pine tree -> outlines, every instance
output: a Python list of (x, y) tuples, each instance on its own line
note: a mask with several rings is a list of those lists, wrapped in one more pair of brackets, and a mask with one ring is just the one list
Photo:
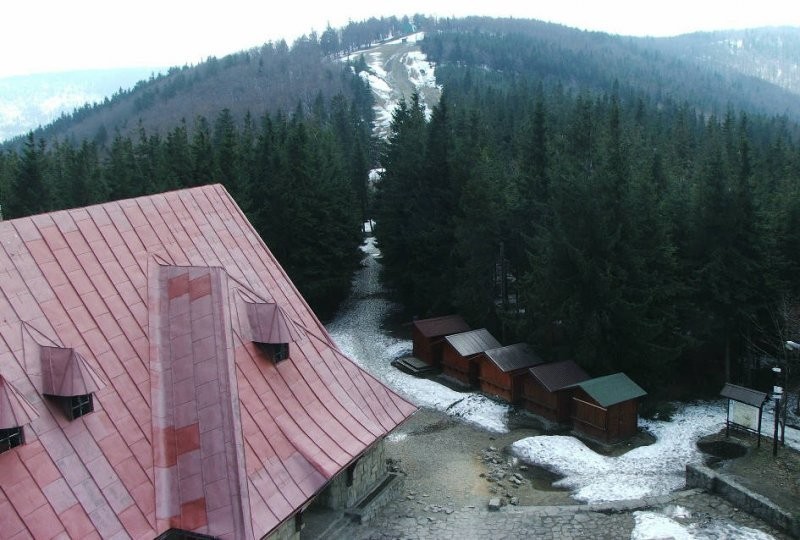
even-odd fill
[(31, 131), (26, 139), (16, 173), (13, 179), (7, 201), (7, 212), (4, 212), (4, 217), (9, 218), (20, 217), (40, 213), (48, 210), (49, 191), (44, 179), (45, 159), (45, 147), (43, 142), (37, 143)]

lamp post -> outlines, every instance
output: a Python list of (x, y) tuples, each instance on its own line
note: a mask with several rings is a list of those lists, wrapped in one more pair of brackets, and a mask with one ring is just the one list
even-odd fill
[[(777, 385), (780, 384), (781, 368), (777, 367), (773, 367), (772, 370), (775, 375), (775, 384), (773, 387), (772, 395), (775, 402), (774, 417), (773, 451), (773, 456), (777, 456), (778, 442), (778, 435), (780, 412), (780, 403), (783, 391), (782, 387)], [(787, 346), (788, 348), (788, 341)]]

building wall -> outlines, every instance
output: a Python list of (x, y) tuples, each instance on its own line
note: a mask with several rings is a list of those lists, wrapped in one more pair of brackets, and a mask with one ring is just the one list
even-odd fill
[(583, 433), (592, 438), (608, 442), (623, 439), (634, 435), (638, 429), (638, 400), (630, 400), (604, 408), (599, 406), (590, 396), (580, 389), (576, 389), (572, 405), (572, 417), (575, 430)]
[[(558, 408), (559, 402), (556, 394), (550, 392), (535, 379), (529, 375), (523, 381), (523, 403), (526, 409), (551, 421), (559, 421), (559, 413)], [(569, 416), (569, 408), (567, 407), (566, 411), (567, 421)]]
[(478, 365), (479, 371), (479, 380), (480, 388), (483, 393), (499, 397), (509, 402), (513, 402), (512, 379), (510, 375), (502, 371), (490, 360), (484, 355), (479, 355), (474, 361)]
[(424, 361), (430, 365), (434, 365), (434, 359), (432, 355), (431, 345), (429, 339), (427, 338), (414, 326), (412, 329), (412, 344), (413, 342), (412, 354), (414, 357)]
[(320, 504), (332, 509), (345, 509), (351, 507), (367, 494), (380, 482), (385, 478), (388, 470), (386, 465), (383, 439), (381, 439), (357, 461), (353, 470), (353, 486), (347, 486), (348, 473), (346, 468), (330, 482), (328, 486), (317, 498)]
[(462, 357), (449, 343), (445, 342), (443, 349), (442, 368), (444, 374), (468, 386), (474, 386), (478, 381), (477, 364), (473, 363), (474, 357)]

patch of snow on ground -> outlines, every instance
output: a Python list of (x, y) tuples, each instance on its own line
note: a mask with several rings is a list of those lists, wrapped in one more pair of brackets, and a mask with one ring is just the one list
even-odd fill
[(775, 537), (756, 529), (740, 526), (718, 520), (713, 520), (709, 522), (686, 524), (679, 523), (678, 519), (686, 519), (690, 516), (671, 516), (667, 513), (661, 513), (649, 511), (638, 511), (633, 513), (635, 521), (635, 525), (631, 535), (631, 540), (646, 540), (671, 538), (676, 540), (714, 538), (722, 538), (732, 540), (769, 540)]
[(409, 79), (417, 89), (424, 87), (436, 87), (435, 66), (433, 63), (428, 61), (426, 55), (420, 51), (411, 51), (406, 54), (404, 61), (409, 74)]
[(369, 237), (361, 247), (365, 255), (362, 269), (354, 276), (351, 296), (341, 308), (336, 318), (327, 327), (330, 334), (341, 350), (362, 367), (418, 406), (436, 409), (493, 432), (508, 432), (507, 417), (511, 407), (476, 393), (455, 391), (435, 381), (418, 378), (402, 372), (390, 364), (392, 360), (411, 354), (412, 346), (411, 341), (396, 338), (388, 335), (382, 326), (384, 318), (396, 307), (383, 296), (384, 291), (379, 280), (380, 266), (376, 258), (380, 253), (373, 237)]
[(512, 446), (512, 452), (525, 461), (564, 476), (553, 485), (572, 489), (574, 499), (591, 503), (596, 502), (631, 499), (665, 494), (685, 486), (685, 464), (702, 461), (702, 455), (695, 443), (698, 438), (718, 431), (724, 425), (725, 411), (721, 402), (681, 405), (671, 422), (655, 421), (642, 421), (642, 427), (652, 433), (657, 439), (653, 445), (638, 447), (618, 457), (610, 457), (599, 455), (574, 437), (562, 436), (543, 436), (531, 437), (515, 442)]
[(394, 45), (403, 43), (404, 41), (408, 43), (415, 43), (424, 39), (425, 32), (420, 31), (416, 33), (405, 36), (401, 36), (401, 37), (386, 43), (388, 45)]

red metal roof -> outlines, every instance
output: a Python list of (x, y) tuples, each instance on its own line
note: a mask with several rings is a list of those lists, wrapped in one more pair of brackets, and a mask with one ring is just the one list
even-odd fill
[[(339, 350), (227, 192), (217, 185), (0, 222), (0, 357), (0, 372), (39, 415), (25, 427), (25, 444), (0, 454), (0, 529), (4, 538), (108, 538), (117, 537), (152, 538), (173, 526), (224, 538), (256, 538), (268, 533), (318, 493), (325, 483), (411, 414), (415, 408), (348, 359)], [(31, 360), (39, 335), (60, 348), (73, 349), (107, 384), (95, 392), (94, 411), (70, 422), (41, 396), (42, 372)], [(251, 302), (274, 303), (306, 336), (291, 345), (290, 358), (275, 365), (249, 338), (249, 322), (242, 296)]]
[(417, 320), (413, 321), (413, 325), (420, 331), (422, 335), (429, 338), (434, 337), (439, 337), (464, 332), (470, 330), (469, 326), (460, 315), (447, 315), (433, 318)]

